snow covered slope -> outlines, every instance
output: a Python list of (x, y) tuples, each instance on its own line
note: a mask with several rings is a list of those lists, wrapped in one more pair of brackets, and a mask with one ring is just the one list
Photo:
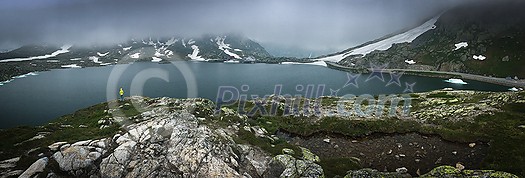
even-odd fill
[(387, 38), (383, 40), (360, 47), (352, 50), (345, 53), (333, 55), (321, 58), (314, 60), (334, 62), (338, 62), (350, 55), (365, 55), (375, 50), (386, 50), (394, 44), (399, 43), (411, 42), (419, 36), (427, 31), (435, 28), (436, 26), (434, 25), (440, 16), (439, 15), (427, 21), (421, 25), (417, 27), (400, 34)]
[(69, 48), (70, 49), (72, 45), (65, 45), (61, 47), (62, 48), (50, 54), (45, 55), (41, 56), (37, 56), (25, 58), (16, 58), (10, 59), (0, 60), (0, 62), (11, 62), (26, 61), (42, 59), (48, 59), (46, 58), (56, 57), (57, 55), (69, 52)]

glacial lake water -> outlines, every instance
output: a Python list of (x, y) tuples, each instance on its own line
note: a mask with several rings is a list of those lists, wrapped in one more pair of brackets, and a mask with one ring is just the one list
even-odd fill
[(401, 76), (399, 82), (391, 82), (390, 74), (383, 74), (383, 80), (378, 76), (369, 78), (371, 74), (364, 74), (358, 77), (355, 82), (345, 86), (348, 80), (346, 72), (335, 70), (320, 66), (306, 65), (252, 64), (235, 64), (192, 62), (180, 61), (166, 64), (144, 62), (111, 66), (74, 69), (60, 69), (37, 73), (37, 75), (18, 78), (0, 87), (0, 128), (6, 128), (24, 125), (40, 125), (60, 116), (72, 113), (79, 109), (117, 98), (118, 88), (122, 87), (125, 91), (125, 96), (134, 95), (141, 95), (151, 97), (173, 97), (177, 98), (200, 97), (216, 100), (220, 86), (229, 86), (230, 91), (235, 88), (241, 95), (256, 95), (261, 96), (273, 94), (276, 85), (281, 86), (281, 94), (300, 95), (305, 96), (305, 92), (312, 93), (314, 98), (318, 91), (319, 86), (325, 86), (322, 95), (336, 94), (329, 89), (338, 90), (337, 96), (348, 94), (360, 95), (365, 94), (377, 95), (382, 94), (396, 94), (408, 92), (406, 84), (413, 84), (412, 92), (421, 92), (442, 89), (448, 87), (460, 90), (506, 91), (509, 87), (474, 81), (464, 80), (469, 84), (465, 85), (446, 83), (443, 79), (427, 77), (405, 75)]

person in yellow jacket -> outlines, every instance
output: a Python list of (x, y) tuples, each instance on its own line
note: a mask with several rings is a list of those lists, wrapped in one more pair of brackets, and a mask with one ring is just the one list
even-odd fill
[(123, 101), (124, 101), (124, 91), (122, 87), (121, 87), (119, 92), (120, 96), (120, 100)]

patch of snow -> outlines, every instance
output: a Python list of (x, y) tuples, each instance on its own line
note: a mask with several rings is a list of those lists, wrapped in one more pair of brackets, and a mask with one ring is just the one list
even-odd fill
[[(233, 49), (230, 46), (230, 44), (225, 44), (224, 41), (226, 38), (227, 37), (222, 37), (218, 36), (220, 37), (216, 37), (216, 44), (217, 44), (219, 49), (223, 51), (228, 55), (237, 59), (241, 59), (242, 58), (238, 55), (228, 50), (229, 49)], [(234, 51), (240, 50), (241, 51), (243, 50), (238, 49), (234, 49)]]
[(243, 50), (239, 49), (234, 49), (234, 51), (238, 51), (241, 52)]
[(79, 66), (76, 64), (72, 64), (68, 65), (63, 65), (60, 67), (65, 68), (81, 68), (81, 66)]
[(61, 47), (62, 48), (50, 54), (45, 55), (41, 56), (38, 56), (26, 58), (20, 58), (8, 59), (0, 60), (0, 62), (9, 62), (26, 61), (42, 59), (46, 59), (52, 57), (56, 57), (57, 55), (69, 52), (69, 48), (70, 49), (72, 45), (65, 45)]
[(0, 86), (4, 86), (3, 85), (8, 83), (14, 80), (12, 79), (8, 79), (10, 80), (2, 81), (0, 82)]
[(462, 79), (458, 79), (452, 78), (451, 79), (445, 80), (443, 81), (450, 83), (459, 84), (463, 84), (463, 85), (468, 83), (464, 82)]
[(160, 50), (156, 50), (156, 52), (154, 54), (155, 57), (160, 57), (165, 55), (163, 54), (162, 54), (158, 51)]
[(69, 60), (73, 61), (77, 61), (83, 59), (81, 58), (74, 58)]
[(223, 51), (228, 55), (237, 59), (241, 59), (242, 58), (238, 55), (229, 51), (230, 50), (226, 49)]
[(158, 62), (162, 61), (162, 59), (157, 57), (152, 57), (152, 61), (150, 62)]
[(103, 53), (97, 52), (97, 55), (101, 57), (103, 57), (109, 54), (109, 52)]
[(385, 39), (362, 47), (357, 48), (343, 54), (339, 54), (325, 57), (317, 59), (316, 60), (328, 61), (333, 62), (337, 62), (341, 61), (345, 57), (349, 55), (362, 55), (364, 56), (369, 53), (376, 50), (386, 50), (390, 48), (394, 44), (400, 43), (411, 42), (416, 38), (429, 30), (436, 28), (435, 23), (440, 16), (439, 15), (427, 21), (421, 25), (405, 32)]
[(130, 56), (130, 57), (136, 59), (140, 57), (140, 53), (135, 53), (131, 55)]
[(227, 49), (231, 49), (230, 44), (225, 44), (224, 41), (226, 38), (227, 37), (216, 37), (216, 44), (217, 44), (219, 49), (222, 50)]
[(98, 60), (99, 58), (95, 56), (90, 56), (88, 59), (94, 61), (92, 62), (100, 64), (103, 63)]
[(202, 61), (206, 60), (200, 56), (198, 56), (199, 50), (199, 49), (197, 45), (192, 45), (191, 47), (193, 50), (192, 54), (188, 54), (188, 57), (193, 60)]
[(165, 50), (164, 52), (167, 57), (170, 58), (172, 58), (170, 57), (174, 54), (173, 51), (169, 50)]
[(188, 40), (187, 44), (190, 45), (194, 44), (196, 42), (192, 39), (191, 39), (189, 40)]
[(131, 46), (127, 47), (125, 47), (124, 46), (123, 51), (125, 51), (129, 50), (133, 47)]
[(223, 63), (227, 63), (231, 64), (240, 63), (240, 61), (236, 60), (226, 60), (228, 61), (224, 61)]
[(314, 60), (318, 61), (324, 61), (333, 62), (335, 63), (340, 61), (346, 57), (346, 54), (336, 54), (338, 55), (334, 55), (321, 58), (317, 59)]
[(512, 91), (516, 92), (520, 90), (519, 89), (515, 87), (513, 87), (507, 90)]
[(291, 65), (289, 64), (296, 65), (315, 65), (327, 67), (327, 65), (325, 61), (316, 61), (314, 62), (305, 63), (293, 62), (283, 62), (280, 64), (286, 64)]
[(479, 56), (473, 55), (473, 59), (476, 59), (482, 61), (486, 59), (486, 57), (482, 55), (477, 55)]
[(461, 42), (456, 44), (455, 43), (455, 47), (454, 51), (464, 47), (466, 48), (468, 45), (468, 43), (466, 42)]
[(413, 60), (405, 60), (404, 62), (410, 65), (417, 63)]
[(61, 61), (57, 60), (48, 60), (45, 62), (52, 63), (57, 63)]
[(12, 79), (17, 79), (24, 78), (28, 76), (35, 76), (39, 74), (32, 72), (29, 73), (17, 76), (12, 77)]
[(111, 64), (113, 63), (102, 63), (99, 65), (104, 66), (106, 66)]
[(182, 41), (181, 41), (183, 46), (186, 47), (186, 44), (183, 38)]
[(12, 77), (12, 79), (18, 79), (27, 77), (27, 75), (25, 74), (21, 75)]

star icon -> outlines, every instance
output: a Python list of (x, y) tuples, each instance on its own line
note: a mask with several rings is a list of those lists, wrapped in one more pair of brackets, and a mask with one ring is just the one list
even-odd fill
[(347, 85), (352, 85), (356, 87), (357, 89), (358, 87), (358, 85), (357, 80), (361, 74), (355, 74), (347, 73), (347, 77), (348, 79), (346, 83), (344, 84), (343, 88), (349, 86)]
[(331, 92), (330, 96), (337, 97), (337, 93), (338, 93), (340, 89), (334, 90), (330, 88), (330, 94)]
[(402, 92), (406, 93), (410, 93), (413, 92), (413, 88), (416, 83), (417, 82), (415, 82), (411, 84), (410, 84), (406, 82), (405, 81), (405, 86), (406, 86), (405, 90)]
[(387, 86), (392, 85), (390, 84), (395, 84), (399, 86), (400, 88), (401, 86), (400, 77), (405, 73), (403, 72), (398, 72), (400, 73), (395, 72), (391, 72), (389, 73), (391, 78), (386, 85)]
[(365, 81), (366, 82), (373, 79), (373, 78), (377, 78), (383, 82), (384, 82), (383, 72), (384, 70), (388, 65), (388, 63), (386, 64), (380, 65), (382, 66), (377, 66), (371, 63), (371, 69), (370, 67), (371, 73)]

